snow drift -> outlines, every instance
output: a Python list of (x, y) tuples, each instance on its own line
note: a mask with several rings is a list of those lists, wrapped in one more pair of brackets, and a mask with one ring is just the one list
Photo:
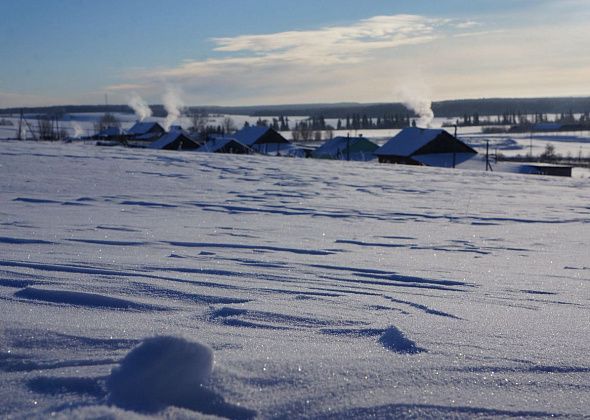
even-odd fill
[(213, 351), (206, 345), (179, 337), (165, 336), (148, 338), (130, 352), (121, 362), (120, 367), (114, 368), (107, 382), (107, 386), (110, 393), (110, 399), (115, 405), (134, 408), (144, 411), (153, 411), (163, 406), (171, 405), (184, 406), (193, 404), (194, 400), (200, 397), (203, 386), (208, 383), (213, 368)]
[(413, 354), (418, 353), (425, 351), (425, 350), (418, 347), (415, 342), (405, 337), (404, 333), (397, 328), (393, 326), (391, 326), (382, 334), (379, 340), (380, 342), (386, 349), (399, 353)]
[(206, 387), (209, 382), (213, 367), (213, 350), (207, 345), (185, 338), (173, 336), (156, 336), (145, 340), (126, 355), (118, 367), (114, 368), (106, 383), (110, 402), (122, 408), (143, 412), (155, 412), (170, 406), (174, 406), (232, 418), (251, 418), (255, 413), (249, 410), (226, 403), (223, 397)]

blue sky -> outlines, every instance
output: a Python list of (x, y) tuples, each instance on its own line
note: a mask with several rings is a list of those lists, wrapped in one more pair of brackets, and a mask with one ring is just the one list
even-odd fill
[(586, 0), (533, 0), (413, 1), (303, 0), (295, 1), (263, 0), (50, 0), (2, 1), (3, 23), (0, 27), (0, 107), (52, 104), (102, 103), (107, 92), (111, 103), (126, 103), (131, 95), (140, 95), (151, 103), (161, 103), (162, 93), (173, 88), (186, 104), (236, 105), (350, 101), (369, 102), (397, 101), (410, 94), (437, 99), (520, 96), (590, 95), (590, 24), (590, 3)]

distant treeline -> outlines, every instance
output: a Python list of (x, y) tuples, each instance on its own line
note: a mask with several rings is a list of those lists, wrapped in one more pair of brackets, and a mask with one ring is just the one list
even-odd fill
[[(522, 115), (576, 113), (587, 113), (590, 109), (590, 97), (565, 97), (561, 98), (509, 98), (452, 100), (433, 102), (432, 107), (435, 117), (454, 118), (466, 115), (493, 116), (509, 114)], [(415, 117), (414, 113), (399, 103), (362, 104), (358, 103), (335, 103), (333, 104), (312, 104), (232, 107), (210, 106), (189, 107), (189, 110), (217, 114), (260, 116), (276, 116), (280, 115), (322, 117), (328, 119), (344, 119), (348, 116), (359, 115), (369, 118), (380, 118), (398, 115)], [(128, 105), (66, 105), (61, 106), (18, 108), (10, 108), (0, 109), (0, 114), (17, 114), (22, 111), (28, 114), (46, 114), (58, 116), (66, 113), (113, 112), (134, 113)], [(150, 105), (154, 116), (165, 116), (166, 112), (161, 104)]]

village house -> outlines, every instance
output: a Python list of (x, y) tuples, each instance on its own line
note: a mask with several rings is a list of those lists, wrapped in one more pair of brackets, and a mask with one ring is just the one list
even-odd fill
[(197, 151), (201, 152), (216, 153), (241, 154), (251, 154), (255, 152), (249, 147), (241, 143), (235, 139), (231, 137), (215, 137), (209, 139), (205, 144), (200, 147)]
[(287, 154), (288, 149), (292, 146), (290, 142), (274, 129), (269, 127), (259, 126), (253, 126), (249, 127), (245, 127), (232, 135), (234, 139), (257, 152), (265, 154), (274, 154), (278, 155), (283, 154)]
[(191, 137), (187, 132), (180, 130), (172, 130), (155, 141), (148, 146), (148, 148), (156, 149), (173, 150), (194, 150), (200, 147), (201, 143)]
[(462, 142), (446, 131), (442, 129), (428, 129), (413, 127), (404, 129), (391, 139), (381, 147), (374, 152), (380, 163), (390, 163), (444, 167), (453, 167), (474, 157), (478, 153), (474, 149)]
[(374, 153), (379, 147), (378, 145), (362, 136), (358, 137), (344, 137), (340, 136), (329, 140), (312, 153), (312, 157), (316, 158), (325, 159), (360, 161), (367, 161), (375, 158)]

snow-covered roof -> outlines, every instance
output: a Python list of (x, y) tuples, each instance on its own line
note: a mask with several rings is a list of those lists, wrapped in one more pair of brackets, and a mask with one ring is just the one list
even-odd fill
[(344, 153), (345, 153), (347, 148), (354, 149), (362, 149), (371, 154), (379, 147), (364, 137), (347, 137), (339, 136), (329, 140), (321, 146), (316, 149), (313, 155), (317, 157), (330, 157), (335, 158)]
[(239, 131), (234, 133), (233, 137), (241, 143), (249, 146), (253, 145), (256, 141), (270, 130), (270, 127), (256, 126), (252, 126), (250, 127), (246, 127)]
[(163, 127), (157, 122), (137, 122), (128, 130), (127, 131), (128, 134), (135, 135), (141, 135), (145, 134), (149, 132), (156, 126), (157, 126), (162, 130), (160, 131), (164, 131)]
[(273, 129), (269, 127), (259, 126), (249, 126), (251, 127), (246, 127), (235, 133), (231, 136), (243, 144), (251, 147), (252, 146), (265, 136), (264, 143), (288, 143), (290, 142)]
[(200, 147), (197, 151), (202, 152), (216, 152), (221, 149), (225, 147), (234, 143), (236, 147), (241, 147), (245, 149), (249, 149), (249, 147), (238, 141), (232, 137), (214, 137), (206, 142), (205, 144)]
[(176, 141), (179, 137), (183, 137), (184, 142), (194, 143), (192, 148), (198, 147), (198, 143), (193, 139), (191, 138), (189, 134), (183, 131), (175, 130), (176, 131), (171, 131), (152, 143), (147, 147), (157, 149), (163, 149), (168, 145)]
[(421, 148), (435, 139), (447, 131), (440, 129), (429, 129), (413, 127), (404, 129), (376, 151), (375, 152), (376, 155), (391, 155), (408, 157)]

